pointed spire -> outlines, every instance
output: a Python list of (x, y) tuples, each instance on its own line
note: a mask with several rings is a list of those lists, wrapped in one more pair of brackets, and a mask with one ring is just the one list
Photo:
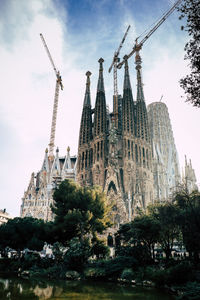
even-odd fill
[(66, 162), (66, 166), (64, 166), (68, 169), (71, 169), (72, 168), (71, 165), (70, 152), (70, 148), (68, 145), (67, 151)]
[(56, 175), (59, 175), (60, 173), (60, 168), (59, 153), (59, 149), (57, 146), (56, 152), (56, 156), (53, 163), (52, 168), (52, 174), (56, 173)]
[(131, 89), (130, 79), (129, 74), (128, 59), (128, 56), (126, 55), (124, 56), (125, 64), (125, 70), (124, 81), (124, 85), (123, 89)]
[(124, 84), (123, 91), (122, 113), (122, 127), (124, 132), (129, 132), (127, 133), (135, 134), (134, 119), (134, 108), (132, 92), (129, 74), (128, 61), (128, 56), (124, 56), (125, 64)]
[(150, 137), (148, 119), (147, 112), (144, 95), (143, 88), (142, 78), (141, 73), (141, 65), (142, 61), (138, 51), (136, 51), (136, 57), (135, 61), (137, 73), (137, 99), (136, 106), (136, 125), (137, 123), (136, 129), (137, 133), (137, 137), (141, 138), (147, 141), (148, 142), (150, 142)]
[(49, 167), (48, 152), (48, 148), (46, 148), (45, 152), (44, 163), (43, 161), (42, 171), (50, 172), (49, 171)]
[(137, 77), (137, 99), (135, 100), (140, 101), (145, 101), (144, 97), (143, 86), (141, 72), (141, 67), (142, 69), (141, 65), (142, 61), (140, 56), (138, 51), (136, 54), (135, 65), (136, 63)]
[(103, 62), (104, 62), (103, 58), (100, 58), (98, 61), (100, 65), (99, 66), (99, 76), (97, 88), (97, 92), (105, 92), (104, 90), (104, 86), (103, 71)]
[(87, 78), (86, 83), (86, 88), (84, 100), (83, 109), (82, 113), (80, 129), (79, 136), (79, 146), (80, 146), (91, 141), (92, 137), (92, 115), (91, 108), (90, 89), (90, 77), (92, 73), (89, 71), (87, 71), (86, 74)]
[(94, 136), (98, 136), (100, 134), (105, 134), (107, 130), (107, 121), (106, 104), (104, 87), (103, 72), (103, 62), (104, 62), (103, 58), (100, 58), (98, 62), (99, 62), (100, 66), (99, 67), (99, 77), (98, 81), (96, 99), (95, 103), (94, 120)]
[(89, 106), (91, 106), (90, 91), (90, 77), (92, 73), (89, 71), (86, 72), (87, 79), (86, 84), (86, 88), (84, 102), (84, 107), (88, 105)]

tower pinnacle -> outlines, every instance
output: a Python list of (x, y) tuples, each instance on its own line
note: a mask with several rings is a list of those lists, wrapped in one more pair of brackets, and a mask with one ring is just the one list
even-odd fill
[(97, 92), (104, 92), (104, 87), (103, 72), (103, 65), (104, 59), (102, 58), (101, 57), (98, 61), (100, 65), (99, 68), (99, 76), (97, 88)]
[(136, 54), (135, 61), (137, 73), (137, 101), (145, 101), (144, 97), (143, 86), (141, 72), (141, 67), (142, 69), (141, 65), (142, 61), (140, 54), (139, 56), (139, 51), (137, 51)]
[(123, 102), (122, 106), (123, 116), (122, 114), (123, 131), (125, 132), (134, 134), (135, 133), (134, 124), (134, 114), (133, 99), (131, 86), (130, 81), (129, 73), (128, 60), (128, 56), (126, 55), (124, 56), (125, 66), (124, 80), (123, 93)]
[(128, 56), (126, 55), (124, 56), (125, 64), (125, 68), (124, 83), (124, 87), (122, 88), (127, 89), (131, 89), (130, 79), (129, 74), (128, 59)]
[(84, 106), (89, 105), (91, 105), (90, 94), (90, 77), (92, 73), (89, 71), (86, 72), (87, 79), (86, 84), (86, 88), (84, 102)]

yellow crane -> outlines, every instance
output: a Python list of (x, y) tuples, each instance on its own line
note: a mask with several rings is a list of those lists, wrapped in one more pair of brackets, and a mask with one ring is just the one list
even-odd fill
[(49, 158), (52, 160), (54, 156), (53, 151), (54, 153), (54, 148), (56, 125), (57, 115), (58, 103), (59, 93), (59, 89), (63, 90), (64, 86), (63, 88), (62, 79), (60, 73), (56, 68), (53, 60), (50, 53), (42, 33), (40, 33), (40, 36), (47, 53), (56, 75), (56, 84), (54, 100), (53, 111), (51, 127), (50, 141), (49, 146)]
[[(183, 0), (179, 0), (174, 3), (174, 4), (159, 20), (156, 24), (146, 35), (138, 44), (138, 41), (139, 37), (136, 38), (135, 43), (135, 44), (132, 51), (126, 56), (126, 59), (129, 59), (135, 52), (136, 54), (136, 64), (138, 64), (141, 62), (141, 58), (140, 57), (139, 52), (141, 49), (143, 45), (146, 41), (160, 26), (169, 16), (176, 8), (181, 2)], [(116, 67), (120, 69), (125, 62), (125, 59), (117, 65), (118, 66)]]
[(109, 74), (111, 71), (113, 67), (114, 86), (114, 98), (113, 107), (114, 117), (115, 127), (118, 128), (118, 95), (117, 78), (117, 65), (119, 61), (119, 57), (118, 57), (123, 44), (125, 40), (127, 35), (130, 28), (130, 25), (129, 25), (120, 44), (117, 50), (115, 51), (112, 63), (109, 69)]

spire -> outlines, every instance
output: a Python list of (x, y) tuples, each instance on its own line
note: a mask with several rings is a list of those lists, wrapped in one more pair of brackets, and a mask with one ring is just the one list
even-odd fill
[(95, 105), (94, 118), (94, 136), (98, 136), (100, 134), (105, 134), (107, 129), (107, 125), (106, 122), (107, 118), (106, 111), (106, 104), (104, 87), (103, 72), (103, 62), (104, 62), (103, 58), (100, 58), (98, 62), (99, 62), (100, 66), (99, 67), (99, 75), (97, 88), (97, 92)]
[(86, 88), (84, 100), (83, 109), (82, 113), (80, 129), (79, 138), (79, 146), (83, 145), (81, 144), (89, 143), (92, 138), (92, 115), (91, 108), (90, 89), (90, 77), (92, 73), (89, 71), (87, 71), (86, 74), (87, 77), (86, 82)]
[(86, 84), (86, 88), (84, 102), (84, 106), (88, 105), (91, 106), (90, 91), (90, 77), (92, 73), (89, 71), (86, 72), (87, 79)]
[(63, 169), (64, 168), (65, 170), (69, 169), (72, 169), (71, 165), (70, 152), (70, 147), (68, 146), (67, 150), (67, 154), (65, 160)]
[(131, 87), (129, 73), (128, 60), (128, 56), (126, 55), (124, 56), (125, 64), (125, 70), (124, 81), (124, 85), (123, 89), (125, 90), (126, 89), (130, 89), (131, 91)]
[(130, 133), (134, 135), (135, 134), (134, 119), (134, 109), (132, 91), (130, 81), (129, 73), (128, 60), (127, 62), (128, 57), (124, 55), (125, 65), (124, 83), (123, 92), (122, 112), (122, 122), (123, 126), (122, 127), (124, 132), (126, 132)]
[(135, 100), (140, 101), (145, 101), (144, 97), (143, 86), (141, 72), (141, 65), (142, 61), (140, 56), (139, 53), (140, 52), (137, 52), (135, 61), (137, 73), (137, 99)]
[(52, 174), (55, 175), (60, 175), (60, 168), (59, 153), (59, 149), (57, 146), (56, 152), (56, 156), (53, 163), (52, 168)]
[(141, 65), (142, 61), (138, 51), (136, 51), (136, 57), (135, 61), (137, 73), (137, 89), (136, 116), (136, 125), (137, 137), (141, 138), (147, 141), (148, 142), (150, 142), (149, 126), (148, 122), (147, 111), (144, 97), (142, 80), (141, 73)]
[(44, 163), (43, 161), (42, 171), (46, 171), (48, 174), (49, 170), (49, 166), (48, 153), (48, 148), (46, 148), (45, 152)]
[(100, 58), (98, 61), (100, 65), (99, 68), (99, 76), (97, 88), (97, 92), (106, 92), (104, 91), (104, 87), (103, 72), (103, 62), (104, 62), (103, 58)]

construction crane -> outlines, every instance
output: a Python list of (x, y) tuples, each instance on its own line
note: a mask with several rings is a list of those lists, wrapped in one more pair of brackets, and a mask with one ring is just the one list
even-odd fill
[(49, 148), (49, 158), (52, 160), (54, 156), (53, 154), (54, 150), (54, 146), (56, 125), (57, 114), (58, 104), (59, 93), (59, 89), (60, 87), (62, 91), (63, 90), (62, 77), (61, 79), (60, 73), (56, 68), (53, 60), (50, 53), (44, 38), (42, 34), (40, 32), (40, 36), (49, 58), (56, 75), (56, 84), (54, 100), (53, 113), (52, 117), (51, 130)]
[[(132, 51), (127, 55), (126, 59), (129, 59), (135, 52), (136, 54), (136, 64), (138, 59), (140, 61), (139, 51), (140, 51), (143, 45), (146, 41), (160, 26), (169, 16), (176, 8), (181, 2), (183, 0), (179, 0), (174, 3), (174, 4), (160, 19), (156, 24), (147, 34), (142, 40), (142, 41), (138, 43), (138, 41), (139, 37), (136, 38), (135, 43), (135, 44)], [(125, 62), (125, 59), (117, 65), (117, 69), (118, 67), (120, 69)]]
[(114, 86), (114, 101), (113, 105), (114, 117), (115, 126), (117, 129), (118, 125), (118, 95), (117, 78), (117, 65), (119, 61), (120, 60), (118, 56), (119, 56), (120, 51), (125, 40), (127, 35), (130, 28), (130, 25), (129, 25), (120, 44), (117, 50), (115, 51), (112, 63), (109, 69), (109, 74), (111, 71), (113, 67)]

